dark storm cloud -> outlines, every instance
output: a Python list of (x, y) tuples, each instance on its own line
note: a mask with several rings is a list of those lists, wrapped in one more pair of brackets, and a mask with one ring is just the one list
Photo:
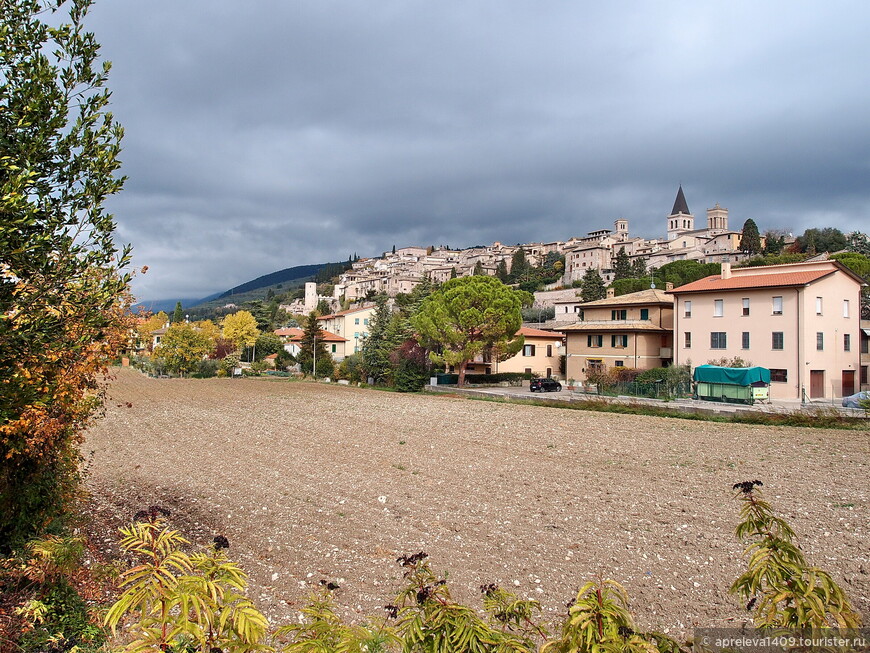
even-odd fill
[(137, 263), (152, 266), (134, 285), (141, 297), (204, 295), (286, 266), (383, 253), (392, 246), (562, 240), (628, 217), (634, 235), (661, 236), (679, 182), (696, 217), (717, 202), (729, 208), (734, 229), (750, 216), (764, 229), (835, 225), (866, 230), (870, 133), (865, 115), (870, 93), (863, 65), (869, 51), (863, 31), (870, 9), (855, 2), (846, 8), (816, 3), (603, 3), (496, 1), (469, 3), (398, 2), (260, 1), (248, 3), (105, 0), (96, 4), (91, 23), (113, 68), (114, 110), (126, 129), (123, 158), (129, 183), (112, 205), (119, 222), (119, 238), (134, 244)]

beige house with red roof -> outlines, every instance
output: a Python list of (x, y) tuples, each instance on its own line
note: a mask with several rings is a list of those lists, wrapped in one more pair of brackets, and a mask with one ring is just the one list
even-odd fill
[(340, 359), (360, 351), (364, 340), (370, 330), (370, 323), (373, 319), (376, 308), (376, 304), (368, 304), (362, 306), (319, 317), (318, 322), (323, 329), (331, 333), (342, 337), (347, 341)]
[(860, 363), (860, 292), (863, 280), (842, 264), (832, 260), (820, 259), (782, 265), (733, 269), (725, 262), (720, 273), (674, 289), (675, 303), (674, 327), (675, 363), (696, 366), (716, 359), (738, 357), (771, 370), (770, 397), (788, 399), (830, 399), (851, 394), (858, 391)]
[(566, 337), (566, 377), (582, 382), (593, 372), (622, 367), (643, 370), (666, 366), (671, 363), (673, 352), (673, 297), (669, 292), (654, 288), (615, 297), (611, 287), (605, 299), (578, 304), (578, 322), (568, 326), (560, 327)]
[[(347, 355), (346, 351), (348, 343), (347, 339), (325, 330), (321, 330), (321, 337), (318, 339), (325, 344), (327, 350), (335, 361), (341, 361)], [(304, 335), (304, 331), (300, 328), (280, 328), (272, 332), (284, 341), (284, 349), (294, 356), (298, 356), (300, 349), (300, 344)]]
[(527, 327), (521, 327), (516, 334), (524, 336), (524, 345), (522, 350), (512, 357), (504, 361), (492, 361), (482, 355), (468, 365), (466, 372), (482, 374), (487, 373), (526, 373), (541, 377), (561, 376), (560, 371), (560, 363), (561, 357), (564, 353), (564, 336), (561, 332), (548, 331)]

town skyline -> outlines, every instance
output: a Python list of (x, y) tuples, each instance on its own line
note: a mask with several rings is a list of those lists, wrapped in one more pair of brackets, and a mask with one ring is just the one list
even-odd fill
[(150, 266), (149, 274), (135, 278), (132, 289), (138, 297), (204, 296), (275, 269), (364, 255), (412, 244), (464, 246), (570, 238), (627, 218), (634, 232), (655, 237), (680, 183), (696, 216), (717, 203), (729, 209), (734, 226), (752, 217), (761, 228), (793, 231), (833, 225), (845, 231), (862, 230), (870, 205), (865, 162), (870, 129), (861, 109), (870, 102), (870, 86), (855, 79), (850, 62), (866, 60), (869, 47), (863, 33), (870, 7), (852, 4), (847, 17), (834, 5), (739, 2), (720, 7), (671, 2), (650, 6), (531, 6), (515, 1), (449, 7), (420, 2), (371, 6), (265, 2), (254, 5), (157, 0), (153, 3), (96, 2), (88, 22), (111, 69), (112, 110), (126, 131), (122, 154), (126, 189), (108, 203), (118, 221), (117, 241), (134, 245), (134, 264)]

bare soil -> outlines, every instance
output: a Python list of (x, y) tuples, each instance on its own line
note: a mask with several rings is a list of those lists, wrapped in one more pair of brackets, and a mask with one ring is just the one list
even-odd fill
[(398, 555), (427, 551), (435, 570), (447, 570), (455, 598), (479, 606), (479, 585), (493, 582), (541, 602), (545, 621), (559, 622), (581, 583), (599, 577), (616, 579), (627, 588), (638, 624), (683, 636), (694, 628), (742, 624), (749, 615), (727, 589), (744, 568), (742, 545), (733, 536), (739, 505), (731, 488), (735, 482), (760, 478), (766, 496), (795, 529), (808, 561), (827, 570), (841, 583), (866, 622), (870, 621), (870, 434), (864, 432), (733, 425), (487, 402), (449, 396), (407, 395), (340, 386), (271, 379), (156, 380), (122, 369), (112, 387), (108, 413), (88, 434), (85, 449), (94, 451), (88, 479), (104, 541), (139, 509), (156, 503), (173, 510), (172, 523), (197, 544), (209, 544), (217, 533), (230, 539), (230, 554), (249, 573), (251, 594), (274, 623), (292, 621), (321, 580), (337, 583), (336, 599), (351, 621), (382, 612), (402, 583)]

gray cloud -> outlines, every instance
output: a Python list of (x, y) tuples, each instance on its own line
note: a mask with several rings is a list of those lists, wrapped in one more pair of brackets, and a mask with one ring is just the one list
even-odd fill
[(628, 217), (633, 234), (660, 236), (678, 184), (683, 183), (691, 209), (699, 216), (716, 202), (729, 208), (735, 228), (750, 216), (764, 229), (836, 225), (843, 229), (867, 229), (870, 127), (864, 115), (870, 94), (863, 66), (869, 52), (864, 33), (870, 7), (855, 2), (847, 7), (806, 2), (728, 3), (711, 7), (701, 3), (534, 3), (518, 0), (452, 4), (416, 1), (365, 3), (320, 1), (230, 3), (225, 0), (139, 3), (121, 0), (97, 2), (90, 25), (113, 63), (114, 111), (126, 128), (123, 157), (129, 181), (123, 194), (111, 201), (121, 240), (133, 242), (137, 263), (152, 267), (133, 287), (142, 298), (204, 295), (286, 266), (380, 253), (394, 245), (473, 244), (565, 239)]

